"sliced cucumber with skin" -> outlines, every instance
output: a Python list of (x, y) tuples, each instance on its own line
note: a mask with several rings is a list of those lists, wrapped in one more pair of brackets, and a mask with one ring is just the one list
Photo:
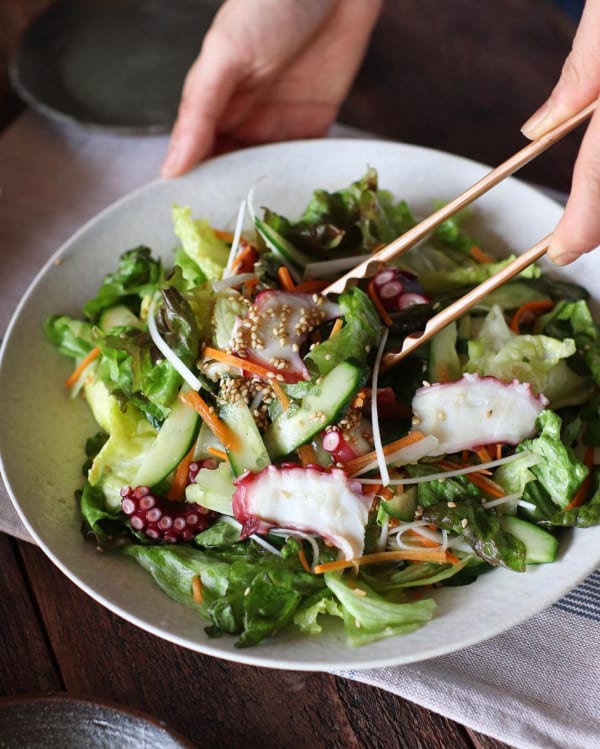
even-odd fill
[(435, 335), (430, 341), (428, 376), (430, 382), (442, 382), (453, 381), (459, 379), (462, 373), (459, 357), (456, 349), (457, 341), (457, 327), (455, 322), (452, 322)]
[(164, 479), (174, 470), (191, 448), (197, 436), (200, 424), (200, 417), (195, 411), (177, 399), (173, 406), (171, 411), (163, 423), (155, 440), (147, 451), (135, 477), (135, 485), (152, 487)]
[(280, 414), (266, 430), (264, 440), (267, 450), (273, 460), (289, 454), (298, 447), (308, 442), (328, 425), (338, 421), (352, 401), (358, 391), (366, 382), (368, 367), (346, 360), (338, 365), (313, 386), (296, 409), (291, 408)]
[(234, 475), (239, 476), (246, 470), (257, 472), (269, 465), (271, 461), (251, 411), (245, 402), (240, 400), (233, 403), (225, 403), (220, 410), (220, 417), (235, 434), (238, 438), (235, 445), (227, 450), (228, 459)]
[(296, 280), (301, 280), (307, 260), (305, 256), (292, 244), (261, 219), (255, 215), (254, 220), (256, 229), (263, 239), (265, 243), (276, 255), (282, 259), (291, 271), (294, 270), (297, 277)]
[(558, 542), (557, 538), (540, 527), (534, 524), (512, 515), (503, 515), (500, 522), (503, 530), (519, 539), (525, 545), (526, 551), (526, 563), (531, 564), (550, 563), (555, 561), (558, 553)]
[(415, 486), (410, 488), (386, 501), (382, 500), (380, 504), (388, 515), (404, 522), (410, 522), (414, 520), (416, 510), (418, 503), (418, 492)]
[(119, 327), (131, 327), (141, 329), (144, 327), (143, 323), (140, 318), (135, 315), (129, 308), (124, 305), (117, 305), (102, 312), (99, 318), (98, 325), (103, 332), (108, 332)]

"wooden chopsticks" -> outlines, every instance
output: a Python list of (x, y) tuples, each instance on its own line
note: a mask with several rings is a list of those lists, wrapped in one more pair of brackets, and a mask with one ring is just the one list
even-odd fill
[(423, 332), (408, 335), (404, 340), (401, 350), (397, 352), (390, 352), (384, 355), (382, 361), (382, 371), (389, 369), (450, 323), (455, 320), (476, 304), (489, 293), (524, 270), (524, 269), (544, 255), (548, 248), (551, 234), (541, 240), (506, 266), (430, 319), (427, 323)]
[(582, 110), (537, 139), (527, 145), (475, 183), (461, 194), (377, 252), (343, 276), (325, 288), (323, 294), (342, 293), (349, 284), (374, 275), (382, 264), (402, 254), (413, 246), (441, 223), (468, 205), (504, 179), (512, 174), (539, 155), (588, 118), (597, 106), (595, 101)]

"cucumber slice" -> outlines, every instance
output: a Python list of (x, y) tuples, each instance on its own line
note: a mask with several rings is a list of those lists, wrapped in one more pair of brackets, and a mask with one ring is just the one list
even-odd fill
[(239, 437), (235, 448), (230, 448), (227, 452), (232, 471), (237, 476), (247, 470), (257, 472), (271, 463), (270, 458), (249, 407), (241, 400), (234, 403), (226, 403), (220, 410), (220, 417), (232, 430)]
[(300, 406), (295, 409), (291, 408), (279, 415), (267, 429), (264, 436), (265, 447), (273, 460), (289, 454), (298, 447), (307, 442), (328, 425), (339, 420), (359, 389), (365, 383), (368, 371), (367, 367), (350, 361), (344, 361), (322, 378), (319, 384), (315, 384), (303, 399)]
[(142, 329), (143, 323), (129, 308), (124, 305), (117, 305), (104, 311), (99, 318), (98, 325), (103, 332), (108, 332), (118, 327), (132, 327)]
[(405, 522), (410, 522), (414, 520), (416, 510), (418, 503), (418, 492), (416, 487), (411, 487), (400, 494), (396, 495), (391, 499), (387, 501), (382, 500), (380, 504), (388, 515)]
[(457, 327), (454, 321), (444, 328), (432, 338), (430, 342), (428, 376), (429, 382), (444, 382), (457, 380), (461, 377), (462, 371), (460, 362), (456, 347), (457, 341)]
[(233, 516), (232, 497), (235, 490), (232, 472), (230, 464), (224, 461), (215, 469), (204, 469), (199, 471), (195, 482), (186, 487), (186, 501), (196, 503), (220, 514)]
[(196, 412), (177, 399), (171, 411), (162, 425), (155, 440), (146, 453), (135, 477), (134, 482), (136, 486), (147, 486), (152, 487), (168, 476), (178, 465), (190, 449), (197, 436), (200, 423), (200, 417)]
[(532, 564), (549, 563), (555, 561), (558, 551), (558, 542), (557, 538), (540, 527), (532, 523), (511, 515), (503, 515), (501, 519), (501, 524), (503, 529), (517, 538), (522, 541), (526, 548), (526, 564)]
[(256, 229), (263, 239), (268, 248), (272, 250), (288, 267), (297, 276), (296, 280), (300, 280), (305, 268), (307, 260), (305, 256), (292, 244), (256, 215), (254, 221)]

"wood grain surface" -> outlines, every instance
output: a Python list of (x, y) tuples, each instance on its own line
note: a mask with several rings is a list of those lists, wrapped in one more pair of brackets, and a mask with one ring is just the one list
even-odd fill
[[(299, 749), (309, 746), (319, 749), (389, 749), (426, 746), (432, 749), (503, 749), (507, 745), (468, 730), (461, 725), (382, 690), (323, 673), (272, 670), (236, 664), (191, 652), (142, 631), (100, 606), (63, 576), (35, 546), (0, 537), (3, 569), (21, 567), (26, 585), (19, 582), (20, 592), (1, 596), (5, 606), (10, 598), (10, 616), (4, 616), (0, 632), (9, 620), (15, 644), (13, 661), (0, 669), (0, 695), (61, 688), (74, 695), (105, 699), (143, 711), (163, 721), (201, 747), (252, 747)], [(19, 664), (19, 659), (30, 651), (33, 663)], [(15, 684), (15, 672), (25, 667), (27, 671)], [(29, 622), (36, 620), (39, 628), (34, 633)]]

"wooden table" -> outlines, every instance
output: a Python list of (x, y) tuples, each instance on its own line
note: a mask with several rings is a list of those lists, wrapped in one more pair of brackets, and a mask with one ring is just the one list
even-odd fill
[[(233, 664), (185, 650), (139, 630), (101, 607), (67, 580), (36, 547), (0, 535), (0, 697), (50, 691), (107, 700), (148, 712), (202, 747), (436, 747), (502, 749), (502, 744), (384, 691), (325, 674), (275, 671)], [(570, 46), (574, 28), (546, 2), (531, 0), (452, 0), (388, 0), (359, 77), (342, 111), (340, 120), (384, 136), (453, 151), (489, 163), (498, 163), (524, 143), (518, 127), (549, 93)], [(566, 191), (580, 137), (576, 133), (521, 173), (527, 179)], [(0, 9), (0, 72), (19, 29), (47, 0), (7, 0)], [(0, 122), (5, 126), (20, 108), (4, 81), (0, 80)]]

